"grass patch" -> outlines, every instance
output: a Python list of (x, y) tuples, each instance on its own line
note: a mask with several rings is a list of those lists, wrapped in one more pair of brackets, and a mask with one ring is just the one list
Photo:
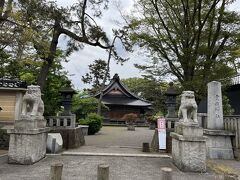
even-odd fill
[(207, 167), (211, 170), (217, 174), (223, 174), (221, 175), (227, 174), (231, 174), (240, 175), (240, 174), (239, 170), (237, 170), (228, 166), (227, 166), (223, 164), (217, 163), (210, 160), (208, 160), (207, 163)]

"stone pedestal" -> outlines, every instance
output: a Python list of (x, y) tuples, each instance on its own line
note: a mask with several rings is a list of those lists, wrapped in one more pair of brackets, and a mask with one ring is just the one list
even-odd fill
[(235, 136), (233, 135), (235, 134), (228, 131), (222, 130), (216, 130), (204, 129), (204, 136), (208, 137), (207, 138), (207, 157), (211, 159), (234, 159), (233, 151), (232, 146), (231, 140), (231, 136)]
[(50, 128), (46, 128), (46, 120), (44, 120), (43, 116), (41, 116), (21, 115), (21, 119), (20, 120), (16, 120), (14, 125), (14, 129), (7, 130), (10, 135), (9, 150), (8, 155), (9, 163), (22, 164), (28, 165), (37, 162), (46, 156), (46, 152), (47, 134), (49, 132)]
[(49, 128), (43, 128), (39, 129), (33, 129), (23, 130), (11, 129), (7, 131), (10, 135), (10, 139), (8, 157), (9, 163), (23, 164), (26, 165), (33, 164), (38, 161), (45, 157), (46, 153), (46, 149), (47, 133), (49, 130)]
[(45, 128), (46, 126), (46, 121), (43, 116), (39, 116), (33, 117), (29, 115), (24, 115), (26, 116), (21, 115), (21, 119), (20, 120), (16, 120), (14, 124), (14, 129), (18, 130), (19, 131), (23, 131), (27, 130), (38, 129)]
[(203, 129), (199, 127), (195, 124), (190, 124), (176, 123), (175, 128), (175, 132), (171, 132), (172, 142), (172, 156), (174, 164), (181, 170), (183, 171), (190, 172), (206, 172), (206, 137), (203, 137)]
[(63, 148), (68, 149), (77, 148), (85, 144), (85, 139), (83, 134), (82, 129), (81, 127), (77, 127), (75, 128), (58, 128), (54, 130), (54, 129), (50, 132), (55, 133), (60, 133), (62, 137), (63, 141)]
[(44, 104), (41, 98), (40, 86), (36, 86), (30, 85), (32, 86), (28, 86), (26, 94), (23, 96), (22, 105), (22, 111), (20, 119), (15, 121), (14, 129), (9, 129), (8, 132), (10, 135), (9, 150), (8, 155), (9, 163), (23, 164), (26, 165), (32, 164), (40, 160), (45, 157), (46, 153), (47, 133), (51, 129), (46, 127), (46, 122), (43, 117), (44, 109)]

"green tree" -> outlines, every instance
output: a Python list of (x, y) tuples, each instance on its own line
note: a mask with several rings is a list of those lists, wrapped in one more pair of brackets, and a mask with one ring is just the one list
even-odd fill
[(156, 77), (163, 77), (174, 76), (182, 85), (184, 89), (193, 90), (199, 95), (206, 93), (205, 88), (207, 82), (228, 77), (236, 73), (237, 61), (238, 56), (231, 55), (239, 46), (240, 27), (238, 26), (240, 18), (238, 13), (227, 10), (226, 6), (234, 2), (231, 0), (208, 0), (204, 1), (184, 0), (138, 0), (135, 7), (138, 12), (138, 16), (134, 16), (130, 18), (129, 29), (131, 31), (130, 35), (132, 42), (148, 50), (152, 57), (149, 64), (143, 65), (137, 65), (137, 67), (143, 70), (147, 74)]
[[(17, 1), (9, 0), (7, 1), (1, 1), (0, 6), (0, 23), (2, 24), (1, 31), (8, 32), (8, 29), (14, 27), (20, 32), (16, 40), (9, 41), (16, 45), (19, 41), (17, 48), (14, 52), (14, 54), (19, 60), (21, 56), (16, 56), (18, 51), (22, 56), (24, 53), (28, 54), (35, 53), (38, 55), (38, 59), (43, 62), (36, 82), (43, 88), (46, 82), (47, 76), (50, 69), (54, 63), (55, 58), (57, 54), (58, 48), (57, 48), (59, 39), (61, 35), (66, 36), (68, 41), (66, 53), (67, 55), (76, 50), (83, 48), (85, 44), (92, 46), (96, 46), (105, 49), (112, 47), (108, 44), (108, 39), (105, 33), (100, 26), (95, 23), (94, 18), (102, 16), (102, 9), (107, 9), (108, 0), (100, 0), (102, 1), (94, 0), (89, 1), (87, 0), (81, 0), (67, 8), (58, 7), (55, 2), (44, 0), (23, 0)], [(6, 36), (1, 39), (6, 42), (4, 47), (12, 45), (7, 43)], [(86, 12), (86, 8), (91, 8), (92, 16)], [(26, 48), (28, 48), (27, 52), (24, 52)], [(25, 33), (25, 37), (21, 35)], [(9, 33), (10, 37), (13, 34)]]
[(152, 102), (154, 109), (155, 112), (159, 112), (160, 110), (163, 114), (164, 113), (166, 112), (165, 103), (165, 98), (163, 94), (164, 90), (165, 92), (168, 87), (168, 85), (167, 83), (159, 82), (153, 79), (141, 78), (134, 77), (134, 78), (123, 79), (122, 82), (128, 87), (130, 91), (142, 98), (151, 102)]
[[(68, 79), (67, 76), (67, 72), (63, 70), (61, 63), (65, 58), (62, 51), (58, 51), (58, 58), (57, 56), (48, 75), (48, 78), (46, 82), (46, 86), (43, 92), (44, 95), (43, 98), (45, 109), (44, 115), (54, 115), (60, 110), (61, 104), (61, 98), (59, 92), (60, 88), (65, 86)], [(11, 57), (7, 58), (4, 58), (3, 61), (0, 61), (0, 69), (1, 77), (8, 77), (15, 78), (26, 81), (28, 85), (33, 84), (37, 84), (36, 79), (39, 73), (42, 64), (43, 63), (39, 61), (35, 61), (31, 59), (26, 59), (19, 61), (17, 61), (18, 63), (13, 59)]]
[(61, 64), (61, 61), (57, 60), (55, 60), (49, 73), (48, 72), (48, 77), (46, 83), (46, 85), (43, 92), (43, 99), (45, 108), (44, 115), (47, 116), (52, 116), (54, 115), (61, 110), (62, 98), (60, 93), (59, 92), (59, 91), (61, 88), (66, 86), (69, 80), (67, 76), (67, 72), (63, 70), (63, 68)]
[[(98, 92), (99, 92), (100, 88), (104, 78), (105, 74), (107, 70), (107, 65), (106, 61), (99, 59), (97, 60), (95, 60), (94, 63), (89, 65), (89, 73), (87, 73), (83, 76), (82, 77), (82, 81), (87, 84), (91, 84), (92, 85), (92, 89), (91, 87), (90, 91), (93, 95), (94, 94)], [(110, 75), (108, 70), (106, 79), (108, 80), (110, 79)]]
[[(98, 100), (96, 98), (89, 96), (88, 92), (84, 91), (86, 92), (80, 92), (77, 94), (73, 96), (72, 112), (75, 114), (76, 114), (77, 119), (85, 119), (89, 113), (93, 113), (97, 112), (98, 104)], [(102, 104), (102, 106), (105, 110), (109, 109), (107, 107)]]

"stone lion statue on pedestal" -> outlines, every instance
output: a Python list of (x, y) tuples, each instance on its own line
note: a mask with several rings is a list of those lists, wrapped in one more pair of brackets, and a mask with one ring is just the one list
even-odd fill
[(25, 115), (38, 116), (43, 116), (44, 110), (44, 104), (41, 98), (41, 91), (39, 86), (34, 86), (32, 85), (27, 87), (27, 91), (25, 95), (24, 94), (23, 99), (22, 114), (20, 115), (27, 116)]
[(178, 117), (179, 117), (181, 122), (182, 120), (185, 123), (192, 123), (190, 122), (197, 123), (198, 125), (197, 116), (197, 105), (195, 99), (194, 92), (192, 91), (183, 91), (181, 95), (181, 105), (180, 105), (178, 113)]

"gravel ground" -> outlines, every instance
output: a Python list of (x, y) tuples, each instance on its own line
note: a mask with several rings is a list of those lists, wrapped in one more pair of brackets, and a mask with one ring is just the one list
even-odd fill
[[(109, 164), (110, 168), (110, 180), (161, 180), (161, 174), (160, 167), (169, 167), (173, 169), (173, 180), (206, 180), (214, 179), (219, 180), (223, 179), (222, 175), (217, 175), (212, 171), (203, 174), (199, 173), (185, 173), (178, 170), (173, 164), (171, 158), (160, 158), (138, 157), (122, 157), (100, 156), (71, 156), (49, 155), (39, 162), (32, 165), (15, 165), (7, 163), (7, 156), (0, 156), (0, 180), (45, 180), (49, 179), (50, 168), (51, 164), (59, 162), (64, 163), (63, 172), (63, 180), (97, 180), (97, 168), (98, 164), (105, 163)], [(141, 149), (143, 142), (151, 142), (154, 132), (154, 131), (147, 128), (140, 127), (136, 127), (136, 131), (127, 131), (127, 127), (112, 127), (107, 126), (102, 128), (100, 132), (95, 135), (85, 137), (86, 142), (86, 146), (83, 146), (77, 149), (68, 150), (67, 152), (82, 152), (101, 153), (142, 154)], [(222, 161), (218, 160), (216, 161), (212, 161), (214, 167), (218, 165), (217, 170), (227, 169), (226, 167), (236, 170), (240, 167), (240, 162), (236, 161)]]
[(169, 167), (173, 169), (173, 180), (204, 180), (213, 179), (220, 180), (223, 178), (210, 172), (204, 174), (198, 173), (184, 173), (179, 171), (172, 163), (170, 158), (151, 158), (117, 157), (89, 156), (59, 156), (48, 156), (44, 159), (37, 163), (33, 165), (17, 165), (7, 164), (7, 158), (0, 157), (0, 180), (47, 180), (49, 177), (50, 165), (57, 162), (61, 162), (64, 164), (63, 169), (63, 180), (97, 180), (97, 168), (98, 164), (105, 163), (109, 164), (110, 168), (110, 180), (157, 180), (161, 179), (161, 174), (160, 167)]

